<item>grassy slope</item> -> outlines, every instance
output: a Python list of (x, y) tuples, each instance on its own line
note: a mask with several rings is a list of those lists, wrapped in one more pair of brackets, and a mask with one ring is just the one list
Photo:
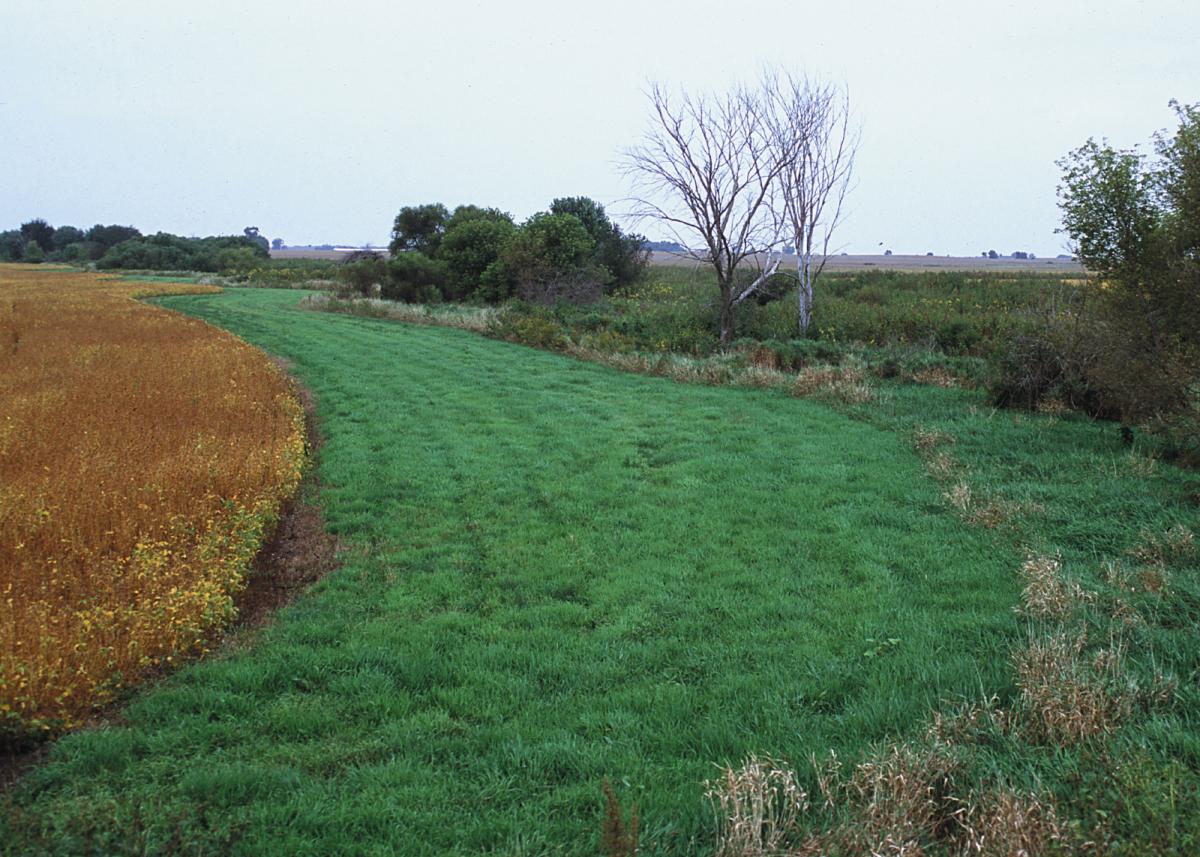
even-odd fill
[[(343, 568), (284, 616), (251, 650), (191, 668), (135, 701), (126, 727), (73, 736), (57, 746), (52, 764), (31, 777), (9, 816), (14, 849), (163, 849), (176, 836), (204, 851), (232, 841), (240, 851), (397, 850), (404, 852), (594, 853), (602, 776), (642, 810), (644, 853), (683, 853), (710, 839), (699, 781), (752, 749), (802, 757), (829, 747), (850, 753), (872, 739), (918, 729), (929, 704), (947, 694), (1013, 693), (1005, 655), (1018, 633), (1014, 574), (1024, 547), (1062, 552), (1068, 569), (1092, 585), (1102, 562), (1176, 523), (1196, 527), (1197, 478), (1164, 466), (1149, 474), (1130, 466), (1113, 426), (991, 412), (974, 393), (907, 386), (887, 387), (882, 401), (846, 410), (856, 420), (776, 394), (692, 387), (621, 374), (457, 332), (293, 311), (296, 294), (255, 291), (170, 301), (295, 361), (297, 373), (317, 394), (329, 439), (320, 464), (329, 519), (347, 543)], [(1164, 669), (1181, 679), (1175, 706), (1131, 725), (1117, 745), (1150, 759), (1110, 782), (1110, 762), (1075, 752), (1015, 755), (1000, 748), (987, 765), (1029, 788), (1038, 777), (1080, 816), (1103, 808), (1118, 832), (1185, 853), (1200, 760), (1196, 729), (1200, 576), (1194, 563), (1177, 571), (1158, 622), (1133, 630), (1139, 668)], [(974, 488), (1027, 504), (1014, 524), (991, 534), (958, 523), (907, 445), (918, 424), (950, 432)], [(877, 659), (863, 653), (887, 637), (901, 641)]]
[[(211, 851), (230, 841), (245, 852), (349, 851), (595, 853), (604, 776), (641, 809), (645, 853), (681, 853), (710, 840), (701, 784), (722, 763), (765, 750), (798, 758), (833, 747), (850, 753), (872, 740), (916, 728), (937, 698), (1006, 687), (1005, 651), (1015, 634), (1016, 550), (964, 526), (948, 512), (903, 439), (811, 403), (753, 391), (691, 387), (628, 375), (455, 331), (292, 311), (296, 293), (241, 291), (172, 301), (296, 362), (295, 372), (316, 393), (327, 436), (319, 467), (329, 524), (345, 541), (344, 566), (285, 614), (252, 648), (192, 667), (135, 699), (122, 726), (67, 737), (18, 795), (10, 844), (68, 851), (168, 846), (173, 837)], [(888, 637), (900, 641), (877, 658), (863, 654)]]

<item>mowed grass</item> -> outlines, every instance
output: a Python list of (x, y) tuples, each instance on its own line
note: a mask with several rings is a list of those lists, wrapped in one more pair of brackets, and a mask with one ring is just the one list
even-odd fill
[(10, 853), (198, 852), (203, 853), (596, 853), (606, 777), (625, 804), (638, 804), (644, 854), (686, 854), (711, 848), (714, 820), (703, 799), (703, 781), (755, 751), (801, 760), (811, 753), (853, 753), (876, 741), (917, 731), (941, 698), (1013, 693), (1006, 655), (1017, 637), (1018, 546), (964, 523), (949, 510), (904, 436), (777, 393), (691, 386), (627, 374), (455, 331), (295, 310), (297, 292), (248, 291), (168, 300), (287, 359), (316, 396), (326, 443), (319, 455), (320, 496), (330, 527), (343, 541), (342, 566), (259, 635), (136, 696), (118, 725), (69, 736), (15, 792), (0, 819), (0, 847)]

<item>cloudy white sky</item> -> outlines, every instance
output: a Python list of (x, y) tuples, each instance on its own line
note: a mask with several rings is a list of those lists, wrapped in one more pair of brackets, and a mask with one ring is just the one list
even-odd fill
[(3, 2), (0, 60), (0, 229), (39, 215), (58, 225), (115, 222), (186, 234), (230, 233), (252, 224), (289, 243), (386, 242), (393, 215), (401, 205), (432, 201), (495, 205), (524, 218), (557, 196), (589, 195), (619, 212), (629, 190), (616, 164), (622, 148), (636, 142), (649, 117), (644, 89), (653, 80), (699, 92), (754, 77), (766, 62), (845, 83), (863, 130), (850, 213), (836, 239), (842, 250), (973, 255), (987, 249), (1058, 254), (1055, 159), (1093, 135), (1131, 146), (1173, 121), (1167, 100), (1200, 101), (1200, 4), (1194, 0), (990, 2), (625, 2), (279, 2)]

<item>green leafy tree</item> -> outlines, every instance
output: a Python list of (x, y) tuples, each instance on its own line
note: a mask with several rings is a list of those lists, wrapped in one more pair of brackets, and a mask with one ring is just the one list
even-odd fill
[(35, 219), (24, 223), (20, 227), (20, 231), (26, 243), (31, 242), (36, 242), (42, 250), (53, 249), (54, 234), (56, 230), (43, 219)]
[(21, 260), (25, 242), (20, 230), (7, 230), (0, 233), (0, 261), (15, 262)]
[(260, 234), (260, 229), (256, 226), (248, 226), (243, 229), (243, 233), (246, 239), (260, 246), (265, 251), (269, 251), (270, 246), (268, 239)]
[(446, 222), (446, 232), (468, 222), (481, 221), (514, 223), (510, 214), (499, 209), (491, 207), (483, 207), (469, 204), (457, 206)]
[[(448, 276), (444, 294), (448, 299), (459, 300), (473, 296), (480, 288), (486, 270), (497, 263), (504, 249), (517, 230), (509, 217), (488, 217), (461, 218), (445, 234), (439, 250), (439, 259), (445, 263)], [(498, 282), (498, 272), (493, 272), (485, 299), (502, 301), (508, 294), (492, 294)], [(498, 292), (507, 292), (507, 288), (500, 288)]]
[(1098, 275), (1094, 325), (1101, 340), (1091, 369), (1092, 380), (1125, 420), (1190, 432), (1199, 452), (1200, 446), (1194, 420), (1200, 413), (1200, 107), (1172, 103), (1180, 124), (1174, 132), (1155, 135), (1155, 158), (1090, 140), (1058, 163), (1064, 172), (1059, 192), (1064, 231), (1073, 239), (1083, 265)]
[(626, 235), (608, 217), (603, 206), (587, 197), (556, 198), (550, 205), (550, 213), (572, 215), (579, 220), (595, 244), (592, 260), (596, 265), (607, 269), (611, 276), (610, 284), (613, 288), (632, 283), (642, 275), (649, 261), (649, 251), (643, 236), (635, 234)]
[(389, 250), (394, 254), (407, 251), (416, 251), (430, 257), (435, 255), (446, 230), (449, 213), (445, 206), (439, 203), (403, 207), (395, 218)]
[(562, 300), (581, 302), (594, 299), (611, 280), (611, 273), (594, 262), (595, 243), (580, 220), (572, 214), (538, 213), (529, 218), (505, 245), (496, 266), (488, 271), (483, 283), (485, 299), (495, 301), (504, 299), (515, 294), (527, 300), (546, 303)]
[(83, 231), (73, 226), (61, 226), (54, 230), (52, 241), (53, 250), (63, 250), (69, 245), (83, 242), (85, 237)]
[(96, 244), (100, 250), (97, 258), (109, 248), (115, 246), (121, 242), (142, 236), (141, 232), (132, 226), (108, 225), (96, 224), (88, 230), (85, 236), (86, 241)]
[(386, 277), (381, 286), (381, 295), (384, 299), (412, 303), (435, 303), (441, 301), (449, 276), (447, 265), (444, 261), (431, 259), (416, 250), (396, 255), (388, 261)]
[(33, 264), (45, 262), (45, 254), (41, 246), (37, 240), (30, 240), (25, 243), (22, 261)]

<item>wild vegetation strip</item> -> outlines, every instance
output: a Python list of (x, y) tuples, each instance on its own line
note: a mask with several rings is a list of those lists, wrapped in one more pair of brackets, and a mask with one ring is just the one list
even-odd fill
[(249, 562), (285, 499), (296, 488), (304, 455), (303, 415), (283, 375), (256, 349), (204, 323), (145, 305), (131, 298), (169, 291), (212, 292), (204, 287), (123, 283), (94, 275), (0, 265), (0, 577), (0, 726), (9, 742), (23, 740), (30, 730), (50, 731), (75, 724), (147, 668), (202, 649), (213, 627), (228, 619)]
[[(882, 382), (870, 400), (830, 398), (842, 413), (770, 391), (673, 384), (499, 343), (467, 333), (295, 310), (296, 294), (249, 291), (170, 300), (294, 361), (297, 374), (316, 392), (329, 441), (319, 463), (330, 525), (344, 541), (343, 567), (288, 611), (253, 650), (192, 667), (129, 707), (126, 726), (71, 736), (8, 803), (2, 829), (16, 851), (194, 850), (243, 852), (594, 853), (601, 840), (604, 781), (612, 798), (602, 840), (615, 849), (628, 839), (625, 807), (636, 803), (641, 854), (702, 853), (729, 843), (716, 763), (753, 805), (756, 779), (814, 796), (803, 818), (819, 850), (852, 852), (875, 834), (915, 831), (939, 851), (988, 843), (1051, 847), (1102, 832), (1101, 850), (1189, 852), (1199, 824), (1193, 730), (1197, 569), (1182, 532), (1195, 518), (1196, 479), (1123, 450), (1117, 429), (1085, 420), (994, 412), (976, 391)], [(1008, 712), (1063, 711), (1058, 698), (1041, 693), (1046, 668), (1071, 667), (1085, 694), (1115, 661), (1092, 664), (1104, 641), (1076, 651), (1074, 635), (1049, 659), (1024, 643), (1031, 613), (1077, 585), (1110, 614), (1131, 615), (1119, 680), (1140, 690), (1116, 700), (1099, 738), (1057, 743), (1006, 728)], [(1109, 568), (1117, 557), (1162, 565), (1169, 589), (1120, 589), (1141, 566)], [(1066, 579), (1024, 564), (1032, 547), (1070, 571)], [(849, 762), (844, 772), (802, 761), (832, 750)], [(1176, 691), (1158, 700), (1145, 695), (1160, 674)], [(792, 762), (737, 768), (756, 752)], [(916, 742), (876, 752), (877, 742), (908, 738)], [(969, 486), (971, 503), (953, 503), (957, 484)], [(716, 819), (702, 797), (711, 780)]]

